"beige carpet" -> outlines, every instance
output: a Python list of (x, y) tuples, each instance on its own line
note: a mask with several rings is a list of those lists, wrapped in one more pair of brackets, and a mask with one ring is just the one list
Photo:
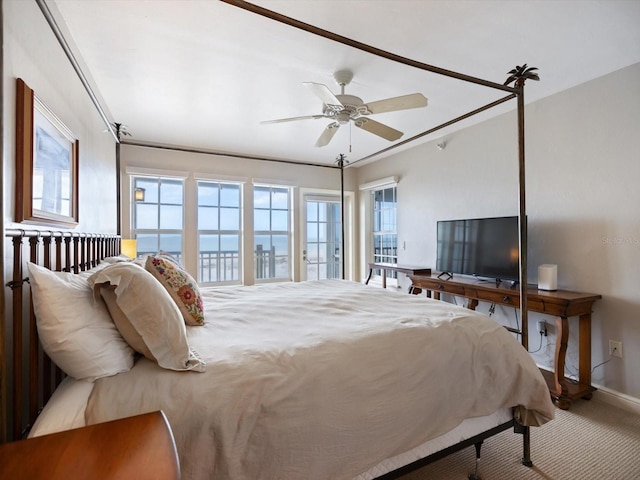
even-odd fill
[[(574, 403), (568, 412), (556, 408), (556, 418), (543, 426), (531, 429), (531, 446), (533, 469), (521, 466), (522, 446), (521, 436), (509, 430), (485, 441), (482, 447), (479, 474), (482, 480), (640, 480), (640, 417), (604, 403), (596, 398), (590, 401), (581, 400)], [(401, 480), (464, 480), (474, 469), (475, 449), (471, 447), (404, 476)]]

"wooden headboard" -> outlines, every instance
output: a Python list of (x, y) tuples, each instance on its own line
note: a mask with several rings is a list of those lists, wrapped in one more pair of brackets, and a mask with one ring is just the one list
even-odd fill
[(4, 392), (0, 397), (5, 399), (3, 424), (7, 432), (0, 432), (0, 440), (12, 441), (25, 437), (37, 415), (64, 377), (63, 373), (46, 355), (39, 344), (35, 318), (29, 288), (25, 288), (29, 283), (25, 262), (29, 261), (53, 270), (77, 273), (88, 270), (97, 265), (106, 257), (120, 254), (120, 236), (113, 234), (98, 234), (63, 231), (23, 230), (6, 230), (5, 235), (10, 240), (6, 242), (6, 278), (10, 279), (5, 285), (6, 306), (4, 328), (4, 336), (8, 348), (2, 361), (5, 380), (2, 385)]

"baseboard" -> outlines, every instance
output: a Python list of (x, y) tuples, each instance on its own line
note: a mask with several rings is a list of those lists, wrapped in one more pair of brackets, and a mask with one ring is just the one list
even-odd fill
[[(598, 389), (593, 394), (593, 398), (609, 405), (616, 407), (637, 415), (640, 415), (640, 399), (608, 388), (597, 384), (591, 384)], [(549, 367), (538, 364), (538, 367), (545, 370), (552, 371)], [(576, 376), (567, 375), (567, 378), (572, 378), (577, 381)]]
[(634, 414), (640, 415), (640, 399), (598, 385), (594, 385), (598, 390), (594, 392), (594, 398), (602, 402), (619, 408)]

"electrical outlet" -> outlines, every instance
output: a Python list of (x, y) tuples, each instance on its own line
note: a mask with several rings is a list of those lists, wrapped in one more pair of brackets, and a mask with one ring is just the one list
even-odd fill
[(545, 336), (547, 336), (548, 332), (547, 331), (547, 325), (545, 321), (541, 320), (540, 319), (537, 323), (538, 329), (539, 332)]
[(620, 341), (609, 340), (609, 355), (612, 356), (621, 358), (623, 357), (623, 353), (622, 342)]

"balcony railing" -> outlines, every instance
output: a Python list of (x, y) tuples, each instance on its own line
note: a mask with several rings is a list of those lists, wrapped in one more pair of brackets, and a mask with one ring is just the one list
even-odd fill
[(264, 250), (262, 245), (257, 245), (255, 252), (255, 267), (256, 279), (272, 278), (276, 278), (276, 259), (275, 248), (273, 245), (270, 250)]
[[(373, 258), (374, 262), (379, 263), (388, 263), (397, 264), (397, 247), (393, 247), (375, 248)], [(397, 278), (397, 272), (393, 271), (387, 270), (387, 278)], [(374, 271), (374, 275), (380, 276), (382, 272), (378, 269)]]
[[(199, 257), (199, 277), (201, 282), (230, 282), (239, 280), (240, 268), (239, 251), (201, 251)], [(254, 255), (255, 263), (255, 273), (256, 279), (276, 278), (276, 262), (277, 258), (274, 247), (268, 250), (264, 250), (262, 245), (257, 245)]]
[(198, 265), (199, 271), (199, 281), (204, 283), (215, 282), (230, 282), (239, 280), (239, 273), (240, 263), (238, 251), (201, 251), (199, 257)]
[[(198, 267), (198, 274), (199, 282), (207, 283), (218, 282), (234, 282), (239, 280), (240, 276), (240, 252), (237, 250), (208, 250), (199, 252)], [(255, 263), (255, 271), (256, 279), (276, 278), (277, 270), (278, 258), (285, 259), (285, 265), (287, 256), (276, 256), (275, 247), (265, 250), (262, 245), (257, 245), (254, 253)], [(182, 262), (182, 252), (167, 251), (179, 261)], [(139, 252), (140, 255), (155, 254), (155, 252)]]

